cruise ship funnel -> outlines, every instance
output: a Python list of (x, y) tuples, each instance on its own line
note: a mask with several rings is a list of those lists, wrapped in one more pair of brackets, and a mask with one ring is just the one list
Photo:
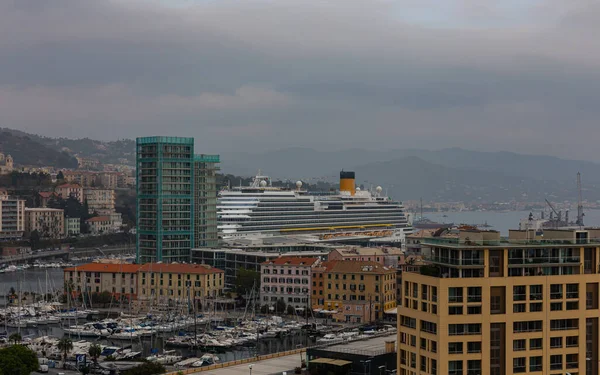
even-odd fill
[(354, 196), (356, 191), (355, 182), (355, 172), (347, 171), (341, 171), (340, 174), (340, 192), (348, 192), (351, 194), (350, 195)]

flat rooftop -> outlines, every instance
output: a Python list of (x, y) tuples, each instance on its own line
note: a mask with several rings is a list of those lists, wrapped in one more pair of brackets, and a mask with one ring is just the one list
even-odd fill
[(353, 341), (346, 344), (340, 344), (327, 347), (320, 349), (322, 350), (334, 352), (355, 354), (364, 355), (372, 355), (372, 356), (384, 354), (386, 352), (385, 347), (385, 341), (397, 341), (397, 334), (394, 332), (389, 335), (376, 337), (365, 340)]

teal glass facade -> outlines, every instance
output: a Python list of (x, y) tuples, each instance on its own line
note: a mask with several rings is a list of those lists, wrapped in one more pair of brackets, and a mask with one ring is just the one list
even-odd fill
[(137, 184), (137, 263), (161, 262), (165, 263), (178, 262), (191, 262), (191, 249), (194, 243), (194, 139), (178, 137), (143, 137), (136, 140), (137, 164), (136, 168)]

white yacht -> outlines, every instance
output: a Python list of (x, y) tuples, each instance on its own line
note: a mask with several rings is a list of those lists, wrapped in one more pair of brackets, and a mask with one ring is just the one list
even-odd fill
[(220, 237), (224, 239), (311, 234), (319, 236), (320, 240), (338, 240), (342, 237), (363, 237), (375, 239), (388, 239), (392, 242), (403, 242), (405, 235), (412, 233), (412, 228), (408, 223), (402, 203), (383, 195), (379, 186), (369, 191), (355, 187), (355, 173), (341, 171), (340, 176), (340, 191), (335, 193), (312, 194), (302, 189), (302, 182), (298, 181), (294, 189), (273, 187), (269, 176), (257, 175), (249, 186), (224, 189), (219, 194), (217, 208), (218, 229)]

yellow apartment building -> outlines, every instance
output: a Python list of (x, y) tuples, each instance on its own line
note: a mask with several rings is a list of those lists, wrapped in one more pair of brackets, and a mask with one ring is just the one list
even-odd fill
[(420, 269), (402, 273), (402, 304), (398, 308), (398, 375), (508, 375), (515, 374), (566, 375), (597, 375), (599, 359), (599, 325), (600, 243), (598, 230), (545, 230), (542, 238), (531, 231), (511, 231), (508, 239), (501, 239), (497, 231), (461, 231), (458, 238), (423, 239), (422, 244), (428, 247), (431, 255)]
[(156, 263), (148, 263), (141, 266), (138, 275), (139, 279), (137, 295), (141, 305), (152, 303), (164, 304), (169, 303), (184, 302), (191, 299), (196, 300), (200, 300), (206, 298), (214, 298), (222, 295), (224, 286), (224, 271), (204, 264), (182, 264), (172, 263), (168, 264)]
[(311, 299), (313, 303), (313, 309), (324, 311), (337, 321), (361, 323), (382, 319), (385, 311), (396, 307), (396, 269), (386, 267), (379, 263), (370, 261), (332, 260), (334, 261), (323, 262), (321, 266), (313, 270), (313, 295)]
[(132, 264), (102, 263), (91, 263), (63, 269), (65, 286), (69, 284), (74, 297), (84, 292), (88, 294), (94, 293), (109, 292), (117, 299), (124, 297), (132, 300), (136, 300), (138, 270), (141, 266)]

